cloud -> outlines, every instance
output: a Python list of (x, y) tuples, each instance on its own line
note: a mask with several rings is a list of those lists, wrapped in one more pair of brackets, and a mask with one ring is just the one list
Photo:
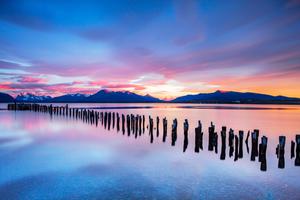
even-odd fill
[(71, 4), (66, 1), (37, 2), (29, 0), (15, 2), (6, 0), (0, 2), (0, 28), (3, 32), (0, 39), (2, 46), (0, 53), (0, 78), (1, 88), (12, 91), (30, 90), (54, 95), (78, 91), (93, 92), (103, 88), (136, 91), (144, 94), (152, 92), (160, 97), (169, 93), (173, 96), (204, 91), (213, 90), (217, 87), (221, 89), (243, 90), (250, 89), (258, 90), (259, 86), (270, 89), (273, 94), (278, 84), (289, 94), (293, 92), (298, 95), (297, 88), (300, 71), (299, 67), (300, 47), (299, 9), (298, 1), (276, 2), (264, 1), (254, 2), (244, 1), (232, 2), (192, 1), (139, 1), (135, 3), (124, 1), (117, 4), (107, 1), (100, 3), (96, 1), (77, 1)]
[(30, 76), (19, 76), (18, 78), (18, 82), (23, 83), (45, 83), (48, 81), (44, 78), (42, 78)]

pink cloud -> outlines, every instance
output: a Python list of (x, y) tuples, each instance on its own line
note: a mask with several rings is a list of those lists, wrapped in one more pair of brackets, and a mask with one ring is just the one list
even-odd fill
[(45, 83), (48, 81), (44, 78), (42, 78), (30, 76), (20, 76), (18, 81), (21, 83)]

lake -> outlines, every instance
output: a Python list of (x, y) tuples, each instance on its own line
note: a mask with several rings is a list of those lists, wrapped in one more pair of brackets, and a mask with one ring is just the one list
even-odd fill
[[(151, 144), (147, 127), (144, 134), (135, 138), (114, 129), (107, 130), (101, 124), (93, 125), (68, 117), (28, 111), (16, 111), (0, 110), (0, 199), (133, 199), (300, 199), (300, 167), (294, 165), (295, 159), (290, 157), (291, 140), (295, 140), (295, 135), (300, 133), (300, 106), (286, 105), (234, 105), (192, 104), (69, 104), (69, 107), (88, 108), (101, 112), (117, 112), (121, 114), (145, 115), (147, 126), (149, 114), (154, 120), (154, 127), (156, 127), (156, 116), (160, 117), (159, 138), (154, 129), (154, 140)], [(229, 128), (233, 129), (236, 135), (240, 129), (245, 131), (244, 140), (248, 130), (260, 129), (260, 137), (264, 135), (268, 137), (267, 160), (267, 171), (260, 171), (260, 162), (250, 160), (250, 155), (247, 151), (245, 142), (243, 142), (243, 157), (234, 162), (234, 157), (229, 157), (227, 147), (225, 160), (220, 160), (221, 140), (220, 133), (222, 125), (227, 127), (227, 137)], [(219, 136), (218, 155), (213, 151), (208, 151), (208, 128), (213, 121)], [(285, 155), (285, 169), (278, 169), (278, 159), (275, 152), (280, 134), (286, 136)], [(198, 153), (194, 152), (195, 129), (199, 119), (202, 123), (204, 135), (203, 142), (203, 150)], [(178, 138), (175, 146), (171, 146), (171, 123), (174, 118), (178, 118)], [(188, 137), (189, 142), (186, 152), (183, 152), (183, 125), (184, 119), (188, 119), (189, 125)], [(162, 117), (168, 118), (168, 129), (166, 142), (162, 142)], [(0, 104), (0, 108), (6, 108), (7, 104)]]

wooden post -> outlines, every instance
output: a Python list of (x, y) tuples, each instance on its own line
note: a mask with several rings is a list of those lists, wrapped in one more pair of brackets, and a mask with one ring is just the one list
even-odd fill
[(138, 134), (138, 118), (139, 120), (138, 116), (138, 114), (135, 118), (135, 138), (137, 138)]
[(112, 116), (111, 112), (108, 112), (108, 130), (110, 130), (111, 126), (111, 121), (112, 117), (111, 114)]
[(130, 115), (131, 123), (131, 129), (133, 132), (134, 134), (134, 125), (135, 127), (134, 119), (134, 115), (132, 114)]
[(251, 156), (251, 161), (255, 161), (255, 159), (258, 155), (258, 142), (259, 134), (259, 130), (255, 129), (253, 133), (252, 131), (251, 137), (252, 141)]
[(136, 135), (138, 135), (139, 127), (139, 115), (136, 115), (135, 120), (136, 131)]
[(150, 143), (153, 143), (153, 138), (154, 140), (153, 135), (153, 118), (152, 120), (151, 116), (149, 116), (149, 131), (150, 139)]
[(238, 145), (239, 139), (237, 135), (235, 135), (235, 152), (234, 161), (237, 161), (238, 159), (238, 154), (239, 156), (238, 151), (239, 146)]
[(126, 115), (122, 114), (122, 130), (123, 136), (125, 133), (125, 116)]
[(200, 119), (198, 122), (198, 127), (195, 128), (195, 152), (198, 153), (199, 153), (200, 149), (203, 149), (203, 138), (202, 125)]
[(295, 166), (300, 166), (300, 135), (296, 135), (296, 155), (295, 162)]
[(259, 162), (261, 162), (261, 168), (260, 166), (261, 171), (266, 171), (267, 169), (266, 154), (267, 146), (268, 138), (264, 136), (261, 139), (261, 143), (259, 145)]
[(291, 159), (295, 157), (295, 142), (293, 141), (291, 141)]
[(185, 152), (187, 148), (188, 144), (188, 132), (189, 126), (188, 121), (189, 120), (185, 119), (183, 127), (184, 127), (184, 139), (183, 152)]
[(66, 116), (68, 116), (69, 107), (67, 103), (65, 108), (66, 112)]
[(142, 116), (139, 116), (139, 136), (141, 136), (142, 132)]
[(164, 118), (163, 119), (163, 142), (167, 141), (166, 140), (167, 134), (167, 121), (166, 117)]
[(115, 126), (115, 112), (113, 112), (112, 117), (113, 118), (112, 123), (112, 127), (114, 130)]
[(222, 142), (221, 151), (220, 159), (223, 160), (225, 160), (226, 156), (226, 128), (227, 127), (223, 126), (221, 132), (221, 138)]
[(143, 123), (142, 121), (143, 125), (143, 134), (145, 131), (145, 115), (143, 115)]
[(284, 158), (285, 154), (284, 156), (285, 152), (285, 145), (286, 137), (284, 136), (279, 136), (279, 143), (276, 149), (277, 156), (278, 158), (278, 168), (282, 168), (281, 169), (285, 168), (285, 156)]
[(171, 145), (174, 146), (175, 146), (175, 145), (177, 138), (177, 121), (176, 117), (173, 121), (172, 128), (172, 133), (171, 137), (172, 137)]
[(131, 129), (130, 122), (130, 117), (128, 114), (126, 118), (127, 122), (127, 135), (130, 136), (130, 127)]
[(108, 115), (106, 111), (104, 114), (104, 127), (106, 130), (107, 125)]
[(211, 121), (211, 126), (210, 126), (208, 131), (209, 133), (209, 140), (208, 149), (209, 151), (213, 151), (214, 147), (215, 133), (215, 127)]
[(243, 158), (243, 142), (244, 132), (243, 131), (239, 131), (239, 158)]
[(118, 112), (117, 114), (117, 132), (119, 132), (120, 128), (120, 117)]
[(159, 137), (159, 121), (160, 121), (158, 116), (157, 115), (156, 122), (156, 136)]
[(249, 145), (248, 141), (249, 139), (250, 131), (248, 131), (247, 136), (245, 142), (248, 155), (249, 153)]
[(234, 141), (234, 133), (233, 129), (230, 128), (229, 133), (229, 157), (232, 157), (233, 156), (234, 148), (234, 143), (233, 145)]
[(100, 118), (102, 126), (104, 125), (104, 113), (102, 111), (100, 114)]

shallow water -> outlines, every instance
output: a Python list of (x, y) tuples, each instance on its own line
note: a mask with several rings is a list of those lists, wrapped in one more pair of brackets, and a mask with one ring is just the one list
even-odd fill
[[(81, 107), (127, 114), (146, 114), (146, 125), (150, 114), (154, 119), (154, 127), (156, 116), (168, 118), (168, 134), (166, 143), (162, 143), (162, 123), (160, 123), (160, 134), (158, 139), (154, 130), (154, 143), (150, 144), (148, 130), (141, 136), (136, 139), (123, 134), (114, 130), (107, 131), (101, 125), (97, 127), (77, 120), (60, 116), (54, 116), (44, 113), (37, 113), (26, 111), (0, 111), (0, 189), (1, 199), (300, 199), (300, 167), (294, 166), (294, 159), (290, 159), (290, 142), (300, 131), (300, 106), (272, 105), (223, 105), (179, 104), (69, 104), (70, 107)], [(244, 156), (236, 162), (228, 156), (228, 147), (226, 154), (226, 160), (220, 160), (220, 155), (207, 150), (208, 125), (213, 121), (219, 134), (222, 126), (234, 129), (237, 135), (239, 129), (246, 131), (256, 129), (260, 129), (260, 136), (264, 135), (269, 137), (267, 155), (267, 172), (260, 171), (260, 163), (251, 161), (244, 143)], [(275, 152), (279, 134), (287, 136), (285, 163), (285, 169), (278, 169), (278, 162)], [(204, 132), (204, 150), (198, 154), (194, 152), (194, 130), (198, 120), (202, 120)], [(170, 132), (171, 122), (173, 118), (178, 118), (178, 138), (175, 148), (171, 146)], [(189, 143), (187, 151), (183, 154), (183, 119), (188, 119), (190, 124), (189, 137)], [(1, 104), (0, 108), (5, 108), (6, 104)]]

